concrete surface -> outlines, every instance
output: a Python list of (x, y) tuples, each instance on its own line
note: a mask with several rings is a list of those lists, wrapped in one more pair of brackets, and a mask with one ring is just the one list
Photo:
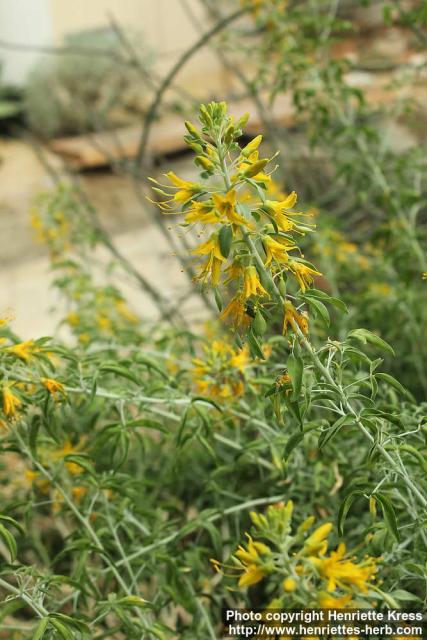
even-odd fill
[[(52, 276), (49, 271), (49, 260), (44, 246), (37, 243), (30, 225), (30, 210), (35, 197), (41, 192), (51, 188), (51, 180), (30, 147), (21, 141), (0, 141), (0, 216), (0, 313), (10, 309), (15, 315), (14, 330), (25, 339), (54, 333), (64, 305), (51, 285)], [(109, 230), (118, 248), (146, 278), (162, 291), (165, 298), (171, 302), (179, 300), (189, 289), (188, 277), (182, 273), (178, 259), (172, 253), (171, 247), (158, 228), (150, 219), (149, 207), (145, 208), (139, 203), (129, 181), (123, 177), (115, 176), (108, 172), (87, 174), (81, 177), (83, 185), (100, 214), (103, 225)], [(144, 317), (157, 318), (157, 312), (153, 303), (132, 278), (118, 269), (115, 280), (126, 296), (131, 307)], [(207, 314), (198, 296), (194, 296), (184, 303), (182, 310), (186, 317), (196, 321)], [(194, 170), (188, 160), (173, 162), (173, 169), (185, 175)], [(105, 264), (107, 257), (105, 251), (98, 251), (95, 257), (100, 265)], [(55, 158), (48, 158), (55, 164)]]

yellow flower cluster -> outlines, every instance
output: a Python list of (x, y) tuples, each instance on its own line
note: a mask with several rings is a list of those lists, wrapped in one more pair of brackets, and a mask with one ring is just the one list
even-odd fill
[(240, 396), (244, 393), (244, 373), (250, 362), (247, 347), (240, 350), (234, 349), (231, 345), (223, 341), (215, 340), (213, 342), (204, 346), (203, 351), (203, 358), (197, 358), (193, 360), (192, 376), (198, 393), (202, 394), (214, 399), (216, 398), (227, 399)]
[[(48, 352), (41, 342), (30, 339), (25, 341), (8, 344), (9, 338), (0, 338), (0, 357), (5, 359), (6, 365), (10, 359), (11, 364), (15, 366), (15, 361), (20, 362), (19, 369), (19, 375), (14, 375), (12, 371), (3, 381), (0, 388), (1, 398), (1, 406), (5, 417), (9, 420), (17, 419), (22, 411), (22, 407), (29, 395), (32, 395), (39, 385), (45, 389), (57, 400), (66, 396), (66, 391), (63, 384), (56, 379), (39, 375), (34, 379), (34, 371), (28, 369), (34, 360), (49, 360), (53, 363), (53, 355)], [(0, 318), (0, 328), (7, 326), (12, 317), (10, 316)]]
[[(314, 278), (321, 275), (317, 269), (305, 261), (298, 246), (297, 237), (313, 231), (315, 225), (305, 220), (314, 214), (296, 211), (297, 192), (282, 193), (272, 179), (273, 169), (266, 171), (273, 158), (260, 157), (259, 149), (263, 136), (258, 135), (242, 148), (237, 141), (249, 116), (244, 116), (237, 122), (227, 114), (225, 103), (212, 103), (200, 109), (201, 131), (191, 123), (186, 123), (188, 134), (184, 139), (196, 153), (195, 163), (202, 169), (200, 182), (186, 181), (172, 172), (164, 174), (170, 184), (163, 184), (152, 178), (153, 189), (160, 199), (157, 203), (163, 212), (183, 215), (183, 227), (196, 225), (199, 238), (206, 233), (210, 236), (192, 251), (193, 256), (204, 259), (196, 276), (197, 280), (218, 290), (222, 287), (233, 292), (228, 304), (222, 308), (221, 318), (244, 330), (249, 329), (258, 336), (264, 332), (267, 310), (277, 304), (277, 295), (272, 297), (271, 284), (273, 280), (285, 300), (288, 280), (293, 280), (302, 295), (313, 284)], [(305, 334), (308, 329), (307, 317), (296, 310), (289, 299), (284, 311), (284, 332), (297, 325)]]
[(325, 607), (336, 608), (366, 606), (372, 606), (371, 599), (378, 588), (375, 584), (375, 579), (378, 569), (379, 558), (366, 557), (360, 561), (348, 554), (344, 543), (339, 544), (337, 548), (328, 552), (329, 543), (328, 539), (332, 531), (332, 523), (322, 524), (310, 533), (315, 521), (315, 517), (309, 517), (293, 532), (291, 525), (293, 505), (291, 501), (270, 506), (265, 514), (253, 512), (250, 515), (255, 528), (252, 535), (247, 534), (247, 543), (238, 547), (232, 558), (234, 565), (224, 565), (213, 559), (212, 564), (217, 571), (225, 573), (225, 569), (231, 570), (227, 575), (237, 578), (239, 587), (249, 587), (269, 578), (278, 588), (279, 594), (273, 603), (275, 607), (290, 607), (298, 603), (308, 607)]
[(69, 234), (70, 236), (70, 224), (63, 211), (57, 210), (50, 214), (48, 224), (41, 212), (38, 208), (34, 208), (31, 213), (30, 220), (31, 226), (35, 232), (37, 241), (48, 246), (53, 259), (60, 257), (64, 251), (70, 250)]

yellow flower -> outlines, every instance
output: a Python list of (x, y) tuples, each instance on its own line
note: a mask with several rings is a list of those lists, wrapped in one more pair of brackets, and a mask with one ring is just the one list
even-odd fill
[(189, 224), (193, 223), (210, 224), (215, 224), (221, 221), (221, 215), (219, 211), (215, 209), (211, 202), (205, 202), (193, 201), (189, 210), (185, 218), (185, 222)]
[(333, 524), (329, 523), (325, 523), (316, 529), (306, 540), (304, 544), (304, 555), (323, 554), (326, 552), (328, 543), (326, 539), (329, 535), (332, 529)]
[(273, 259), (278, 262), (286, 265), (289, 261), (289, 257), (288, 252), (296, 247), (287, 240), (283, 238), (279, 241), (276, 240), (270, 236), (264, 236), (263, 241), (264, 246), (266, 255), (265, 265), (268, 266), (270, 265)]
[(35, 344), (33, 340), (28, 340), (14, 345), (6, 348), (4, 350), (27, 362), (32, 357), (35, 352), (39, 351)]
[(243, 546), (240, 545), (234, 556), (239, 560), (243, 568), (243, 572), (238, 583), (239, 586), (250, 586), (258, 583), (269, 573), (263, 562), (262, 557), (271, 553), (270, 547), (260, 542), (255, 542), (247, 533), (248, 541), (246, 550)]
[(24, 474), (25, 480), (30, 484), (32, 484), (35, 480), (39, 478), (40, 475), (39, 472), (33, 470), (27, 469)]
[(283, 386), (284, 387), (288, 386), (288, 390), (286, 392), (290, 391), (291, 378), (288, 374), (284, 374), (279, 376), (275, 379), (275, 383), (277, 390), (281, 390)]
[[(403, 636), (393, 636), (393, 640), (420, 640), (420, 636), (418, 635), (407, 635)], [(407, 627), (409, 632), (409, 625), (405, 625), (405, 623), (403, 626)]]
[(267, 292), (264, 288), (261, 283), (255, 266), (251, 265), (246, 267), (244, 271), (243, 292), (243, 297), (246, 299), (253, 295), (254, 296), (268, 296)]
[(232, 282), (236, 283), (240, 278), (243, 273), (243, 268), (240, 262), (236, 261), (231, 263), (225, 270), (227, 276), (224, 282), (224, 286)]
[[(54, 462), (59, 461), (65, 458), (66, 456), (78, 453), (81, 449), (84, 443), (83, 438), (74, 446), (68, 439), (61, 448), (46, 452), (46, 458)], [(78, 475), (83, 472), (83, 468), (75, 462), (70, 461), (66, 461), (65, 466), (69, 472), (73, 475)]]
[(336, 258), (338, 262), (344, 262), (348, 261), (348, 256), (352, 254), (357, 254), (357, 244), (345, 241), (342, 241), (336, 244)]
[(82, 486), (75, 486), (77, 487), (73, 487), (72, 492), (73, 497), (76, 503), (80, 503), (81, 500), (87, 492), (87, 488)]
[(211, 344), (204, 347), (205, 356), (204, 359), (197, 358), (193, 360), (193, 378), (199, 393), (205, 394), (214, 398), (230, 398), (242, 395), (244, 387), (241, 375), (249, 363), (249, 355), (247, 346), (237, 352), (229, 344), (215, 339)]
[(286, 335), (288, 328), (288, 324), (293, 328), (295, 323), (296, 323), (304, 335), (308, 335), (308, 317), (305, 312), (299, 313), (290, 301), (286, 300), (284, 307), (285, 309), (283, 327), (283, 334)]
[(262, 170), (268, 162), (268, 159), (259, 159), (259, 155), (257, 150), (255, 150), (238, 165), (238, 173), (232, 176), (232, 182), (236, 182), (242, 175), (242, 174), (254, 181), (260, 182), (268, 188), (272, 178)]
[(246, 313), (246, 306), (243, 300), (239, 297), (233, 297), (224, 309), (220, 315), (220, 319), (224, 321), (230, 320), (231, 323), (235, 328), (247, 326), (250, 322), (250, 317)]
[(215, 211), (218, 212), (220, 219), (226, 219), (234, 225), (241, 226), (241, 225), (248, 226), (247, 220), (237, 212), (235, 207), (237, 199), (237, 192), (233, 189), (224, 195), (220, 194), (213, 194), (212, 197), (214, 203)]
[(313, 276), (321, 276), (322, 274), (314, 269), (300, 262), (292, 260), (290, 261), (288, 266), (289, 270), (293, 272), (300, 286), (302, 292), (304, 293), (309, 285), (313, 284)]
[(13, 394), (10, 390), (10, 385), (4, 385), (2, 390), (3, 394), (3, 411), (7, 417), (13, 417), (17, 415), (18, 410), (21, 405), (21, 402), (17, 396)]
[(384, 297), (388, 297), (392, 294), (392, 290), (391, 286), (387, 283), (381, 282), (373, 282), (369, 284), (369, 292), (376, 296)]
[(80, 317), (77, 313), (73, 312), (70, 312), (67, 316), (66, 321), (72, 326), (77, 326), (80, 322)]
[(116, 308), (118, 313), (127, 321), (132, 324), (138, 324), (139, 320), (138, 316), (130, 309), (124, 301), (119, 299), (115, 303)]
[(231, 357), (229, 361), (229, 365), (243, 372), (243, 371), (249, 363), (249, 352), (246, 344), (245, 347), (237, 352), (236, 354)]
[(252, 153), (257, 150), (262, 141), (263, 137), (262, 135), (258, 135), (253, 139), (242, 149), (241, 154), (242, 156), (247, 157), (251, 156)]
[(328, 593), (324, 592), (320, 592), (318, 596), (318, 604), (320, 608), (339, 609), (349, 607), (354, 607), (352, 600), (352, 595), (348, 594), (340, 597), (336, 597), (332, 596)]
[(313, 225), (303, 225), (295, 220), (296, 217), (311, 217), (310, 213), (294, 212), (289, 211), (295, 206), (297, 199), (297, 195), (295, 191), (293, 191), (281, 201), (275, 201), (267, 200), (264, 205), (266, 210), (271, 214), (272, 214), (277, 225), (282, 231), (287, 232), (295, 230), (303, 234), (308, 231), (312, 231)]
[(32, 486), (34, 485), (40, 492), (44, 494), (48, 494), (51, 486), (49, 481), (40, 476), (40, 473), (36, 471), (27, 469), (24, 474), (24, 484)]
[(221, 254), (218, 236), (214, 234), (211, 238), (192, 251), (193, 254), (198, 255), (206, 255), (209, 257), (202, 267), (196, 279), (206, 282), (210, 276), (213, 287), (219, 283), (220, 278), (221, 264), (225, 259)]
[(112, 328), (112, 323), (111, 321), (106, 315), (102, 314), (97, 314), (96, 318), (97, 324), (100, 330), (104, 332), (111, 332)]
[(173, 200), (180, 203), (184, 203), (186, 202), (197, 194), (200, 193), (201, 189), (199, 185), (190, 181), (186, 181), (180, 178), (172, 171), (169, 171), (166, 175), (172, 184), (178, 189), (174, 195)]
[(0, 315), (0, 329), (8, 325), (13, 318), (15, 317), (12, 311), (5, 311), (1, 317)]
[(54, 396), (59, 392), (61, 394), (65, 396), (66, 395), (64, 387), (60, 382), (54, 379), (48, 378), (41, 378), (41, 382), (44, 387)]
[(314, 516), (308, 516), (310, 517), (306, 518), (298, 528), (298, 533), (303, 533), (309, 530), (312, 526), (314, 524), (315, 518)]
[(289, 593), (295, 591), (297, 587), (297, 583), (295, 579), (291, 577), (286, 577), (283, 581), (282, 585), (285, 591)]
[(332, 552), (329, 557), (323, 558), (311, 558), (312, 562), (319, 572), (328, 582), (327, 591), (332, 592), (338, 587), (342, 589), (356, 588), (358, 592), (366, 593), (377, 572), (377, 567), (375, 559), (369, 557), (359, 564), (345, 558), (346, 550), (345, 544), (341, 542), (336, 551)]

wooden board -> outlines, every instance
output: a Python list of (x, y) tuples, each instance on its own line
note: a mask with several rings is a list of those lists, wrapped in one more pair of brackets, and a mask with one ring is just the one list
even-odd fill
[[(141, 126), (131, 126), (110, 131), (58, 139), (50, 143), (50, 149), (61, 157), (70, 166), (79, 170), (113, 165), (115, 161), (134, 158), (137, 153), (141, 135)], [(177, 115), (166, 115), (152, 125), (147, 147), (149, 158), (179, 152), (186, 148), (183, 137), (186, 132), (182, 117)], [(367, 101), (374, 106), (392, 103), (395, 99), (404, 97), (405, 91), (393, 92), (383, 87), (390, 79), (389, 74), (371, 74), (367, 72), (354, 73), (349, 80), (352, 86), (363, 88)], [(252, 115), (246, 129), (249, 134), (257, 134), (263, 130), (262, 120), (252, 99), (248, 98), (242, 100), (229, 102), (229, 110), (237, 117), (248, 111)], [(296, 122), (290, 94), (283, 94), (276, 99), (270, 115), (277, 126), (290, 127)], [(427, 87), (419, 87), (417, 91), (421, 102), (427, 105)]]

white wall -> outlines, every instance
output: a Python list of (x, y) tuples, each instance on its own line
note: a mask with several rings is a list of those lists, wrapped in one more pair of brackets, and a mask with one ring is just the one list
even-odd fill
[[(61, 46), (66, 34), (110, 25), (110, 15), (121, 25), (143, 33), (145, 39), (157, 58), (157, 71), (162, 75), (174, 64), (178, 56), (200, 37), (200, 31), (184, 9), (181, 0), (0, 0), (0, 40), (26, 45)], [(209, 77), (209, 87), (220, 95), (230, 88), (230, 78), (210, 49), (205, 47), (188, 63), (177, 78), (176, 83), (190, 90), (195, 95), (205, 96), (207, 79)], [(0, 47), (0, 59), (4, 64), (3, 81), (23, 83), (28, 72), (42, 54), (32, 50), (22, 51)], [(204, 30), (209, 27), (198, 0), (185, 0)]]
[[(49, 0), (0, 0), (0, 40), (27, 45), (36, 45), (43, 46), (52, 44), (52, 25)], [(28, 72), (41, 54), (35, 51), (27, 50), (26, 51), (0, 47), (0, 59), (3, 69), (2, 80), (20, 85), (25, 79)]]

